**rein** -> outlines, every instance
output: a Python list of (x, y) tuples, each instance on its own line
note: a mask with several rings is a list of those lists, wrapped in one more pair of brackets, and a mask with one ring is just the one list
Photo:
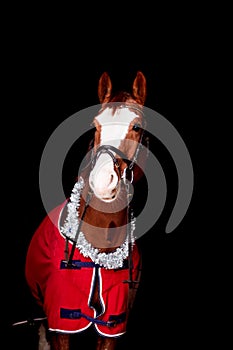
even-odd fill
[[(85, 214), (90, 202), (93, 192), (88, 192), (87, 198), (86, 201), (84, 210), (80, 219), (80, 223), (77, 230), (72, 246), (71, 252), (69, 258), (67, 260), (67, 265), (68, 267), (72, 267), (72, 263), (73, 257), (75, 251), (76, 245), (81, 228), (81, 224), (84, 218)], [(66, 239), (66, 247), (65, 252), (67, 256), (68, 254), (68, 239)]]

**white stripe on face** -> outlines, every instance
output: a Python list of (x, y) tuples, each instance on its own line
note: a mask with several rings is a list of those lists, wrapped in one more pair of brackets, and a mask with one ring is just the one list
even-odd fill
[[(117, 109), (113, 116), (112, 109), (106, 108), (101, 114), (96, 117), (96, 121), (97, 121), (101, 128), (100, 145), (110, 145), (119, 148), (121, 141), (124, 140), (128, 132), (129, 127), (130, 123), (138, 116), (134, 113), (127, 109)], [(96, 161), (95, 165), (90, 174), (89, 181), (91, 187), (97, 197), (104, 201), (111, 201), (116, 198), (118, 181), (119, 181), (117, 173), (115, 172), (114, 165), (112, 159), (108, 154), (100, 154), (100, 155)]]
[(106, 144), (110, 144), (117, 148), (120, 146), (120, 142), (126, 137), (130, 123), (138, 116), (133, 112), (125, 108), (120, 109), (116, 110), (115, 114), (112, 116), (112, 109), (106, 108), (100, 115), (95, 118), (101, 126), (101, 134), (100, 145)]

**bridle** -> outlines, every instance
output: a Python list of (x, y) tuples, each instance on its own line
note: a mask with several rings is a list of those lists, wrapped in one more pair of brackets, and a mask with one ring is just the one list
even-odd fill
[[(124, 179), (128, 178), (127, 179), (129, 180), (129, 174), (131, 175), (130, 180), (131, 184), (133, 180), (133, 167), (137, 157), (134, 157), (133, 160), (129, 160), (125, 154), (121, 151), (115, 147), (111, 145), (101, 145), (97, 150), (92, 160), (92, 164), (91, 171), (94, 167), (96, 162), (100, 155), (105, 153), (109, 155), (112, 158), (115, 169), (119, 169), (120, 165), (118, 159), (114, 155), (115, 152), (127, 165), (126, 169), (125, 167), (122, 175), (121, 173), (121, 178)], [(137, 149), (139, 148), (139, 144), (138, 143)]]
[[(124, 170), (122, 175), (121, 173), (121, 178), (129, 180), (132, 184), (134, 178), (133, 171), (134, 166), (136, 163), (138, 158), (139, 152), (142, 146), (145, 132), (145, 116), (143, 111), (137, 107), (130, 104), (126, 104), (122, 105), (119, 105), (118, 108), (127, 108), (135, 110), (143, 116), (144, 125), (139, 127), (142, 131), (141, 133), (139, 142), (138, 142), (136, 150), (132, 159), (130, 160), (122, 151), (115, 147), (111, 145), (103, 145), (99, 146), (95, 152), (94, 154), (94, 149), (92, 149), (91, 162), (91, 170), (93, 170), (97, 160), (101, 154), (107, 154), (111, 157), (113, 161), (114, 167), (118, 169), (120, 166), (118, 159), (118, 158), (115, 157), (114, 153), (118, 155), (127, 165), (127, 166)], [(103, 110), (102, 108), (99, 113)]]
[[(140, 150), (144, 142), (145, 130), (145, 119), (143, 117), (144, 125), (140, 127), (142, 129), (139, 141), (133, 157), (132, 159), (128, 159), (128, 157), (121, 151), (115, 147), (111, 145), (102, 145), (97, 148), (94, 154), (94, 147), (92, 150), (91, 161), (85, 168), (91, 164), (90, 172), (94, 167), (98, 158), (102, 154), (107, 154), (111, 157), (113, 161), (114, 167), (119, 168), (120, 166), (118, 159), (114, 154), (117, 154), (127, 165), (121, 177), (123, 179), (126, 186), (127, 195), (130, 196), (130, 189), (129, 184), (126, 180), (132, 183), (134, 178), (133, 168), (137, 161)], [(71, 252), (69, 257), (68, 254), (68, 238), (66, 241), (66, 245), (65, 252), (67, 256), (65, 260), (68, 267), (72, 268), (72, 261), (76, 245), (81, 227), (81, 222), (83, 221), (85, 214), (90, 202), (93, 192), (89, 191), (87, 196), (85, 205), (75, 237), (72, 247)], [(132, 243), (130, 239), (128, 240), (129, 250), (129, 268), (129, 279), (124, 282), (129, 284), (130, 288), (134, 288), (135, 284), (139, 283), (138, 281), (134, 281), (132, 275)], [(135, 110), (139, 113), (144, 117), (143, 111), (135, 106), (125, 104), (118, 107), (119, 108), (127, 108)], [(132, 221), (132, 209), (129, 203), (127, 207), (127, 212), (128, 222)], [(145, 141), (148, 150), (148, 136)], [(127, 225), (127, 234), (129, 237), (129, 231)]]

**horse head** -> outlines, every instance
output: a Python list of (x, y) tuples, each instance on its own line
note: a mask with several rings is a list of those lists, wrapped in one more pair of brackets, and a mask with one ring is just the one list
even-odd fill
[(115, 95), (112, 94), (112, 82), (107, 72), (104, 72), (99, 79), (98, 90), (98, 96), (101, 104), (101, 108), (93, 121), (93, 125), (95, 128), (94, 143), (92, 161), (92, 166), (89, 178), (89, 184), (95, 196), (105, 202), (113, 202), (117, 197), (121, 181), (128, 178), (131, 183), (136, 178), (134, 172), (134, 166), (138, 161), (139, 149), (142, 144), (142, 140), (144, 132), (145, 120), (143, 112), (143, 108), (146, 97), (146, 79), (142, 72), (138, 71), (132, 85), (132, 89), (131, 93), (123, 91)]

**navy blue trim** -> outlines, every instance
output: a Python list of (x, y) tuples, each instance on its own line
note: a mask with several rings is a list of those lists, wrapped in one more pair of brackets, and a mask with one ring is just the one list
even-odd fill
[(60, 311), (60, 316), (61, 318), (70, 319), (79, 319), (82, 317), (86, 319), (91, 322), (101, 325), (109, 327), (114, 327), (118, 324), (125, 322), (126, 318), (126, 313), (124, 312), (118, 315), (110, 315), (108, 321), (99, 320), (99, 319), (91, 317), (81, 312), (81, 309), (67, 309), (61, 308)]
[(124, 312), (118, 315), (110, 315), (109, 318), (109, 322), (115, 321), (115, 324), (118, 324), (124, 322), (126, 319), (126, 312)]
[(95, 262), (83, 262), (79, 260), (72, 260), (72, 264), (70, 265), (64, 260), (62, 260), (60, 264), (60, 269), (80, 269), (85, 267), (86, 268), (90, 268), (99, 267), (99, 265), (94, 263)]
[(60, 316), (61, 318), (70, 319), (80, 319), (81, 317), (81, 309), (67, 309), (61, 308), (60, 311)]
[[(72, 260), (72, 264), (70, 266), (66, 260), (62, 260), (60, 263), (60, 269), (76, 269), (80, 270), (82, 268), (93, 268), (98, 267), (96, 268), (102, 267), (98, 264), (93, 263), (95, 262), (85, 262), (78, 260)], [(123, 262), (123, 266), (115, 269), (112, 271), (116, 272), (120, 270), (128, 269), (129, 266), (128, 259), (125, 259)]]

